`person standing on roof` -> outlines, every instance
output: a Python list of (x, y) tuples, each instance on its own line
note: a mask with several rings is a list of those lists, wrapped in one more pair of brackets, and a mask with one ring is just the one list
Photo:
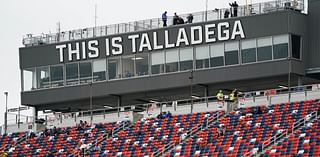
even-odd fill
[(188, 18), (187, 16), (187, 21), (188, 23), (192, 23), (193, 19), (193, 15), (191, 14), (189, 14)]
[(233, 9), (233, 14), (231, 14), (231, 17), (237, 17), (238, 6), (239, 6), (235, 0), (234, 3), (230, 3), (228, 4), (232, 7), (230, 8)]
[(179, 16), (175, 13), (174, 12), (173, 21), (173, 25), (177, 25), (179, 20)]
[(166, 27), (167, 25), (167, 11), (165, 11), (162, 15), (163, 27)]

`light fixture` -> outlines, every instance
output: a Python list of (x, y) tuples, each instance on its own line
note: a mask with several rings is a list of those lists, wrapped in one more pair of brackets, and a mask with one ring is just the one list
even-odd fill
[(288, 89), (288, 87), (283, 85), (280, 85), (278, 86), (279, 88)]
[(195, 99), (200, 99), (200, 97), (195, 95), (190, 96)]
[(136, 57), (135, 59), (134, 57), (130, 59), (135, 60), (141, 60), (145, 58), (140, 57)]
[(115, 107), (109, 106), (104, 106), (104, 108), (113, 109)]
[(150, 99), (149, 102), (152, 103), (158, 103), (160, 102)]

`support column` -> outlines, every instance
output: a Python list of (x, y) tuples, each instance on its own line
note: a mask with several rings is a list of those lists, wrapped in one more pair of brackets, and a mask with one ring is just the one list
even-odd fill
[(209, 107), (208, 100), (208, 94), (209, 96), (208, 91), (208, 86), (205, 86), (204, 94), (205, 98), (205, 100), (207, 107)]
[(35, 120), (38, 119), (38, 109), (35, 107), (33, 107), (33, 118), (34, 116), (33, 120), (33, 124), (35, 124)]
[(302, 76), (298, 76), (298, 86), (302, 86)]
[(118, 98), (117, 104), (118, 110), (118, 117), (120, 117), (120, 107), (122, 102), (121, 101), (121, 96), (117, 96)]

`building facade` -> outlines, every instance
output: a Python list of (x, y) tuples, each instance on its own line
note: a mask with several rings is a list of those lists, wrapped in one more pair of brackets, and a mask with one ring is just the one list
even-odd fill
[(188, 98), (192, 96), (202, 97), (213, 95), (220, 89), (232, 89), (236, 88), (242, 91), (248, 91), (269, 88), (275, 88), (281, 85), (290, 86), (317, 82), (320, 65), (318, 61), (320, 46), (319, 30), (320, 20), (319, 14), (320, 2), (310, 0), (308, 13), (293, 2), (285, 3), (268, 2), (250, 6), (241, 6), (239, 10), (239, 17), (222, 18), (224, 10), (216, 10), (213, 18), (206, 13), (205, 18), (192, 23), (163, 27), (159, 27), (159, 20), (156, 28), (152, 27), (152, 19), (142, 30), (137, 23), (122, 27), (108, 27), (90, 30), (72, 31), (61, 32), (51, 36), (46, 36), (44, 41), (30, 37), (23, 47), (19, 49), (22, 84), (21, 100), (22, 105), (33, 106), (37, 111), (41, 110), (72, 111), (87, 110), (92, 99), (92, 109), (104, 108), (104, 106), (122, 106), (146, 103), (153, 101), (157, 102)]

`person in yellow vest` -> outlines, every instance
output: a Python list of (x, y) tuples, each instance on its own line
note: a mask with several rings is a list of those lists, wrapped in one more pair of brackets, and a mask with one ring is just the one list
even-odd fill
[(230, 102), (234, 102), (237, 101), (237, 89), (234, 89), (230, 94), (229, 96), (229, 100)]
[(2, 152), (0, 156), (1, 157), (8, 157), (8, 154), (6, 152)]
[(219, 90), (219, 91), (216, 96), (217, 100), (219, 101), (223, 101), (224, 99), (224, 95), (222, 91), (223, 90)]

